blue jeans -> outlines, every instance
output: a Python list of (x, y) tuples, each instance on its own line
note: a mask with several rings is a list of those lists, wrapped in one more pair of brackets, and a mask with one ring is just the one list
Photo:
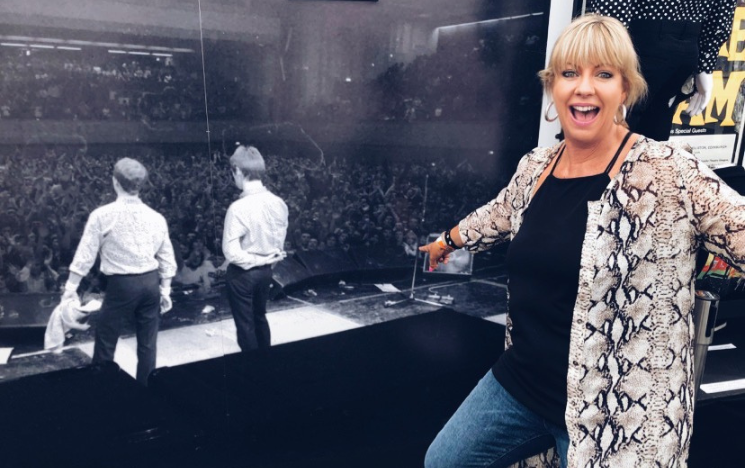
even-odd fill
[(428, 449), (425, 459), (425, 468), (487, 467), (492, 468), (505, 468), (519, 461), (556, 446), (561, 459), (561, 468), (566, 468), (566, 459), (569, 442), (567, 431), (537, 415), (513, 398), (498, 382), (490, 370), (480, 381), (439, 433)]

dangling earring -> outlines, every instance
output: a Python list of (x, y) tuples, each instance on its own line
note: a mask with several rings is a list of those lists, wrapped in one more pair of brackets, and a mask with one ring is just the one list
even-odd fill
[(549, 113), (550, 109), (554, 106), (554, 102), (550, 101), (546, 107), (544, 114), (544, 119), (549, 122), (554, 122), (558, 117), (558, 111), (554, 117), (549, 117)]
[(617, 115), (614, 116), (614, 123), (616, 124), (620, 124), (626, 121), (627, 115), (627, 106), (623, 103), (620, 107), (620, 108), (622, 115), (622, 120), (619, 122), (617, 118)]

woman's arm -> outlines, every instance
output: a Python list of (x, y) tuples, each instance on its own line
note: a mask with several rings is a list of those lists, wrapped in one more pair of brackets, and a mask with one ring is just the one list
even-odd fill
[(458, 225), (442, 233), (434, 242), (418, 248), (419, 250), (429, 254), (429, 267), (431, 272), (438, 267), (440, 263), (445, 264), (449, 263), (449, 256), (451, 252), (464, 246), (463, 238), (461, 238)]
[(493, 200), (475, 210), (461, 220), (458, 224), (460, 239), (466, 249), (475, 252), (486, 250), (497, 244), (510, 240), (512, 232), (512, 216), (515, 210), (526, 203), (528, 194), (534, 185), (533, 179), (538, 168), (539, 159), (532, 157), (535, 149), (523, 157), (518, 164), (517, 168), (510, 181)]
[(512, 228), (511, 218), (515, 209), (523, 204), (525, 195), (532, 185), (531, 152), (522, 158), (515, 173), (507, 186), (500, 191), (496, 198), (472, 212), (460, 221), (457, 226), (453, 227), (449, 231), (450, 243), (446, 237), (446, 232), (435, 241), (418, 249), (430, 254), (430, 266), (433, 270), (441, 263), (447, 263), (450, 251), (464, 247), (473, 252), (483, 251), (499, 243), (507, 241), (511, 238)]
[(708, 167), (703, 163), (694, 158), (689, 156), (684, 162), (682, 173), (684, 183), (689, 199), (695, 226), (703, 242), (703, 248), (710, 252), (722, 257), (733, 266), (740, 270), (745, 270), (745, 199), (725, 183)]

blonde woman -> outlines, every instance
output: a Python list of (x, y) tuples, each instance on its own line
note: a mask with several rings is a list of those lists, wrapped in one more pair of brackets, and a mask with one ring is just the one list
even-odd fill
[(591, 15), (575, 19), (558, 38), (547, 68), (539, 74), (551, 100), (544, 118), (560, 120), (566, 140), (550, 148), (537, 148), (523, 157), (510, 183), (495, 199), (470, 214), (436, 241), (419, 249), (430, 253), (431, 269), (448, 260), (448, 253), (463, 246), (474, 253), (510, 240), (507, 259), (510, 299), (505, 352), (459, 408), (432, 443), (425, 460), (427, 468), (473, 466), (504, 467), (554, 447), (562, 467), (685, 467), (693, 421), (693, 321), (695, 256), (700, 247), (722, 256), (733, 265), (745, 266), (745, 201), (686, 149), (671, 143), (660, 143), (630, 132), (624, 121), (627, 110), (645, 94), (646, 88), (629, 35), (621, 23), (612, 18)]

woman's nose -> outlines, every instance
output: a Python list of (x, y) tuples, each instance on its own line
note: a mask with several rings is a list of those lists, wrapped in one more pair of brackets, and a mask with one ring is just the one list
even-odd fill
[(579, 76), (579, 80), (577, 83), (577, 88), (575, 89), (575, 93), (583, 95), (592, 94), (594, 91), (594, 87), (591, 75), (587, 74), (583, 74)]

